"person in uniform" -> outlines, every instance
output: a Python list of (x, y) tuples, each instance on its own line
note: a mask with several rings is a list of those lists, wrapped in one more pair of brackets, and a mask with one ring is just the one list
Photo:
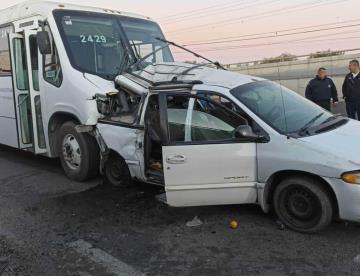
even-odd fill
[(346, 103), (346, 109), (348, 117), (352, 119), (356, 119), (360, 120), (360, 75), (359, 60), (352, 60), (349, 64), (349, 68), (350, 72), (345, 78), (342, 89), (344, 99)]
[(327, 72), (326, 68), (322, 67), (318, 69), (317, 76), (308, 83), (305, 94), (306, 98), (312, 101), (326, 110), (331, 111), (331, 104), (332, 102), (335, 106), (338, 102), (338, 93), (335, 85), (332, 79), (327, 76)]

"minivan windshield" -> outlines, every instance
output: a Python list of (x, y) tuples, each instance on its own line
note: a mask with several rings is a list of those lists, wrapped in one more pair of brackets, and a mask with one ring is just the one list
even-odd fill
[(305, 131), (309, 128), (313, 128), (331, 120), (334, 116), (334, 115), (296, 93), (276, 83), (268, 81), (258, 81), (243, 85), (242, 85), (231, 90), (232, 95), (234, 96), (265, 122), (279, 132), (285, 134), (297, 133)]
[[(118, 15), (112, 15), (89, 12), (56, 10), (54, 14), (57, 24), (70, 60), (73, 67), (83, 72), (94, 74), (108, 79), (112, 79), (120, 72), (129, 67), (136, 59), (144, 56), (165, 45), (164, 43), (156, 39), (158, 37), (164, 37), (159, 26), (154, 22), (147, 20), (134, 18)], [(160, 62), (172, 62), (173, 58), (171, 54), (170, 49), (167, 47), (145, 60), (149, 63)]]

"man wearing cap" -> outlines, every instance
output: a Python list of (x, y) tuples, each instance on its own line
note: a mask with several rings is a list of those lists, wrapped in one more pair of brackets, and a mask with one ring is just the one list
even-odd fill
[(305, 94), (306, 98), (312, 101), (323, 108), (329, 111), (331, 110), (331, 101), (335, 106), (338, 102), (338, 96), (336, 87), (334, 83), (331, 79), (327, 77), (327, 70), (322, 67), (318, 69), (317, 76), (308, 83)]
[(342, 90), (343, 92), (343, 97), (346, 103), (346, 110), (349, 118), (356, 119), (360, 120), (360, 75), (359, 60), (351, 60), (349, 66), (350, 72), (345, 78)]

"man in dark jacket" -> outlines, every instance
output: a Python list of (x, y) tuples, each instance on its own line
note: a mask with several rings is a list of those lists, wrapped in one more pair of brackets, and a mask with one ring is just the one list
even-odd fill
[(349, 118), (356, 119), (360, 120), (360, 75), (359, 60), (352, 60), (349, 65), (350, 72), (345, 78), (342, 89), (343, 93), (343, 97), (346, 103), (346, 110)]
[(338, 104), (338, 99), (337, 90), (335, 85), (332, 79), (328, 78), (326, 69), (322, 67), (323, 68), (319, 68), (317, 76), (309, 82), (307, 86), (305, 95), (307, 99), (309, 99), (323, 108), (329, 111), (331, 110), (331, 100), (334, 104)]

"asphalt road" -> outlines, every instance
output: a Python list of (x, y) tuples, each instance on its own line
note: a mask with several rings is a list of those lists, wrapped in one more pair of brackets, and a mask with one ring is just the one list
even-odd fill
[[(360, 257), (358, 263), (353, 260), (360, 254), (360, 229), (357, 225), (343, 222), (333, 223), (329, 229), (319, 235), (305, 235), (293, 232), (287, 229), (281, 230), (273, 216), (264, 214), (258, 206), (229, 206), (190, 208), (171, 208), (156, 200), (155, 195), (159, 193), (159, 188), (138, 183), (129, 189), (118, 189), (102, 185), (102, 180), (98, 179), (90, 183), (81, 184), (70, 181), (63, 174), (58, 161), (41, 157), (0, 146), (0, 268), (5, 267), (9, 273), (4, 275), (12, 275), (11, 271), (26, 275), (141, 275), (141, 273), (148, 275), (341, 275), (360, 274)], [(204, 224), (195, 228), (186, 227), (186, 223), (197, 215)], [(239, 228), (233, 231), (228, 226), (232, 218), (239, 222)]]

